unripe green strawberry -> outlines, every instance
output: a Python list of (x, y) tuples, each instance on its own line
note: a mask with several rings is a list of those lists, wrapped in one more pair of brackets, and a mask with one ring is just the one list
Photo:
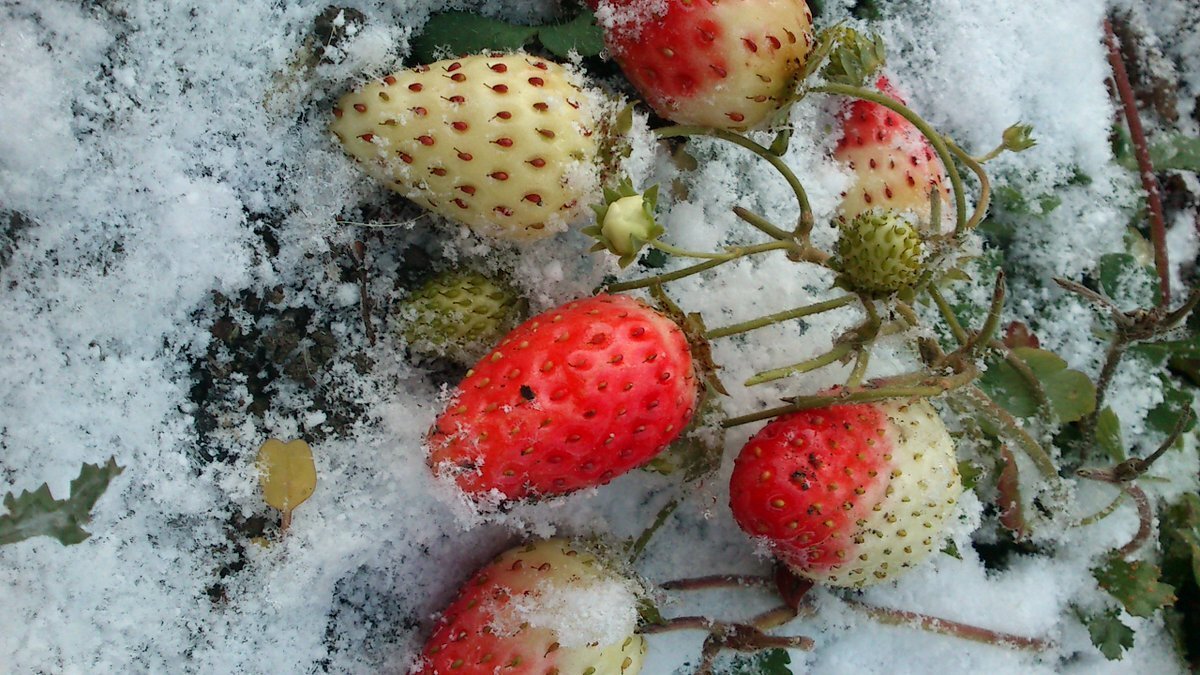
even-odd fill
[(512, 240), (538, 239), (562, 230), (585, 211), (599, 185), (598, 134), (603, 105), (600, 96), (584, 88), (573, 70), (527, 53), (471, 56), (445, 60), (392, 74), (345, 95), (336, 105), (331, 130), (363, 168), (395, 191), (440, 214), (463, 223), (481, 234)]
[[(462, 588), (456, 600), (444, 611), (424, 649), (420, 675), (494, 675), (498, 673), (632, 675), (640, 673), (646, 647), (644, 639), (635, 633), (639, 590), (590, 552), (563, 539), (550, 539), (508, 550), (479, 571)], [(603, 601), (603, 608), (593, 607)]]
[(920, 233), (910, 220), (894, 212), (876, 210), (860, 214), (848, 223), (842, 223), (837, 247), (841, 279), (845, 285), (854, 290), (880, 294), (889, 294), (912, 285), (919, 279), (923, 269), (924, 250)]
[(928, 557), (940, 543), (945, 519), (952, 513), (961, 489), (954, 444), (934, 408), (927, 401), (839, 405), (793, 413), (774, 419), (746, 444), (736, 460), (730, 484), (730, 505), (738, 524), (748, 533), (763, 540), (795, 574), (829, 585), (860, 588), (888, 579)]
[(525, 303), (514, 289), (507, 284), (474, 271), (452, 271), (435, 276), (405, 299), (398, 308), (400, 329), (410, 351), (420, 356), (443, 357), (465, 365), (473, 364), (518, 323), (524, 310)]

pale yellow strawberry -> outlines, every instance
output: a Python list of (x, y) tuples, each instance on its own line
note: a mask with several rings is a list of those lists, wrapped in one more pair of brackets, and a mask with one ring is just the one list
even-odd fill
[(584, 213), (598, 191), (598, 126), (604, 104), (600, 96), (582, 87), (574, 72), (561, 65), (532, 55), (481, 55), (445, 60), (392, 74), (345, 95), (336, 106), (330, 129), (366, 171), (411, 200), (488, 236), (512, 240), (540, 239), (562, 230)]

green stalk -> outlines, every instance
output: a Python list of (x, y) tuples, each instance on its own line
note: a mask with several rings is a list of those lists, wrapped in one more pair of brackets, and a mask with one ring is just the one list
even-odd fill
[(739, 218), (768, 235), (779, 240), (792, 240), (791, 234), (771, 223), (768, 219), (749, 210), (743, 207), (737, 206), (732, 210)]
[(840, 95), (858, 98), (883, 106), (897, 113), (913, 124), (930, 142), (943, 164), (951, 183), (955, 197), (956, 215), (955, 235), (962, 235), (967, 228), (966, 199), (961, 177), (943, 137), (918, 115), (906, 106), (888, 96), (864, 88), (832, 83), (814, 87), (810, 91)]
[(984, 392), (975, 385), (962, 390), (960, 400), (966, 402), (974, 413), (989, 420), (998, 427), (1021, 448), (1045, 477), (1055, 481), (1059, 480), (1058, 469), (1049, 453), (1023, 428), (1013, 416), (996, 403)]
[[(990, 203), (991, 193), (990, 181), (985, 170), (982, 166), (981, 162), (968, 154), (952, 140), (947, 139), (947, 144), (949, 148), (976, 176), (980, 183), (980, 195), (973, 214), (965, 227), (969, 230), (975, 228), (982, 220)], [(1001, 145), (998, 151), (1003, 151), (1005, 146)]]
[(711, 136), (732, 143), (749, 150), (768, 162), (782, 175), (794, 192), (798, 201), (801, 213), (794, 235), (806, 242), (814, 223), (814, 218), (811, 206), (804, 187), (796, 175), (784, 161), (765, 147), (739, 134), (723, 130), (697, 126), (678, 125), (655, 129), (655, 134), (662, 138), (698, 136)]
[(853, 294), (848, 294), (827, 301), (771, 314), (749, 321), (709, 330), (705, 333), (704, 337), (710, 340), (751, 331), (789, 320), (832, 310), (850, 304), (856, 300), (857, 296)]
[(702, 259), (715, 260), (729, 260), (732, 258), (729, 252), (719, 253), (695, 252), (679, 248), (658, 240), (651, 240), (646, 242), (651, 247), (673, 256)]
[(761, 372), (745, 381), (744, 386), (753, 386), (781, 379), (790, 375), (810, 372), (835, 362), (855, 350), (855, 342), (846, 342), (836, 346), (828, 352), (814, 358), (791, 365)]
[(665, 283), (683, 278), (711, 269), (731, 260), (763, 252), (788, 248), (793, 245), (789, 242), (776, 241), (751, 246), (741, 247), (732, 250), (723, 258), (710, 260), (671, 272), (651, 277), (612, 284), (606, 287), (609, 292), (619, 292), (648, 287), (657, 284)]
[(934, 301), (942, 316), (948, 326), (956, 341), (961, 345), (967, 344), (969, 340), (969, 336), (966, 330), (961, 325), (948, 302), (934, 284), (930, 284), (926, 290)]

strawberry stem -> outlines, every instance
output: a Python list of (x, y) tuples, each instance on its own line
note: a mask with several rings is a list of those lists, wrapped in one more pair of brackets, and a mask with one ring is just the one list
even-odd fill
[(994, 423), (1002, 432), (1023, 449), (1046, 479), (1058, 480), (1058, 469), (1050, 455), (1020, 424), (1011, 414), (1000, 406), (978, 386), (971, 386), (961, 390), (956, 400), (966, 404), (973, 413)]
[(980, 193), (973, 214), (964, 227), (968, 230), (975, 228), (983, 219), (990, 203), (991, 193), (990, 181), (986, 172), (982, 165), (982, 160), (978, 160), (967, 153), (956, 143), (950, 139), (946, 139), (948, 148), (973, 172), (980, 183)]
[(673, 498), (658, 512), (653, 523), (641, 533), (637, 540), (630, 543), (628, 550), (628, 555), (630, 564), (634, 563), (644, 551), (649, 542), (656, 533), (679, 506), (679, 501)]
[(763, 232), (769, 236), (779, 240), (787, 241), (792, 239), (792, 235), (778, 227), (762, 216), (742, 207), (738, 206), (732, 210), (739, 218)]
[(651, 247), (673, 256), (702, 259), (715, 260), (730, 260), (737, 256), (728, 251), (719, 253), (696, 252), (685, 250), (656, 239), (645, 242)]
[(1126, 498), (1126, 493), (1122, 491), (1105, 507), (1099, 511), (1091, 515), (1081, 519), (1072, 525), (1074, 527), (1083, 527), (1092, 525), (1106, 518), (1113, 513)]
[(842, 598), (846, 604), (865, 613), (874, 620), (891, 625), (910, 626), (935, 633), (993, 645), (1038, 651), (1045, 651), (1054, 645), (1048, 640), (1020, 636), (913, 612), (870, 605), (856, 599)]
[(1005, 275), (1002, 269), (997, 274), (993, 292), (993, 296), (986, 319), (980, 330), (970, 336), (967, 342), (960, 348), (964, 355), (972, 356), (984, 346), (989, 345), (997, 331), (1001, 318), (1006, 292)]
[(798, 308), (775, 313), (749, 321), (713, 329), (706, 332), (703, 336), (709, 340), (743, 333), (769, 326), (789, 320), (832, 310), (854, 302), (858, 297), (853, 294), (847, 294), (830, 300)]
[(856, 387), (861, 385), (864, 376), (869, 362), (870, 350), (861, 345), (856, 349), (857, 353), (854, 367), (850, 375), (847, 379), (845, 386), (850, 387)]
[(955, 235), (960, 236), (967, 230), (966, 199), (961, 177), (943, 137), (911, 109), (888, 96), (864, 88), (834, 83), (828, 83), (820, 86), (813, 87), (810, 91), (854, 97), (880, 105), (897, 113), (913, 124), (929, 141), (942, 162), (954, 192), (956, 212)]
[(800, 209), (800, 218), (792, 236), (807, 244), (814, 222), (813, 212), (806, 192), (800, 180), (786, 163), (769, 149), (744, 136), (724, 130), (697, 126), (678, 125), (656, 129), (655, 133), (662, 138), (700, 136), (711, 136), (732, 143), (749, 150), (768, 162), (783, 176), (797, 197)]
[(684, 278), (711, 269), (731, 260), (763, 252), (795, 247), (792, 242), (776, 241), (763, 244), (734, 248), (723, 258), (710, 260), (671, 272), (656, 276), (611, 284), (606, 287), (609, 292), (619, 292), (643, 288)]
[(931, 284), (927, 287), (927, 291), (937, 307), (952, 334), (957, 342), (961, 345), (967, 344), (970, 338), (967, 332), (962, 326), (950, 305), (935, 285)]
[(925, 377), (917, 384), (892, 386), (881, 381), (869, 382), (861, 388), (843, 390), (834, 395), (798, 396), (787, 399), (790, 404), (737, 417), (730, 418), (722, 422), (722, 427), (729, 428), (772, 418), (785, 414), (810, 409), (842, 404), (865, 403), (897, 398), (929, 398), (969, 384), (978, 374), (972, 370), (943, 377)]
[(800, 374), (813, 371), (837, 361), (854, 351), (856, 347), (855, 343), (847, 342), (835, 346), (829, 351), (816, 357), (794, 364), (758, 373), (745, 381), (744, 386), (748, 387), (774, 381), (795, 374)]

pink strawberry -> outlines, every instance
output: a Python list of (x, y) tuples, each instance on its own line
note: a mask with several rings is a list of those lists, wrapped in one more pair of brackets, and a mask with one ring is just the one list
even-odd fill
[(512, 240), (541, 239), (562, 230), (584, 213), (599, 191), (599, 133), (606, 103), (601, 95), (586, 88), (570, 68), (530, 55), (520, 53), (480, 55), (446, 60), (391, 74), (344, 95), (334, 108), (330, 129), (363, 169), (389, 187), (433, 211), (460, 222), (485, 235)]
[(533, 318), (511, 332), (469, 372), (429, 434), (430, 465), (437, 474), (453, 476), (461, 490), (478, 499), (516, 500), (564, 494), (585, 487), (600, 485), (654, 457), (682, 432), (693, 414), (699, 387), (686, 337), (676, 323), (629, 296), (601, 295), (567, 304)]
[(655, 3), (642, 0), (602, 0), (594, 4), (608, 50), (632, 84), (661, 117), (678, 123), (741, 130), (759, 125), (787, 103), (812, 45), (812, 15), (804, 0), (663, 0)]
[[(914, 213), (921, 221), (928, 222), (931, 211), (931, 191), (937, 190), (946, 204), (949, 190), (944, 185), (942, 164), (925, 137), (906, 119), (879, 104), (857, 99), (850, 107), (843, 124), (843, 135), (838, 142), (834, 154), (835, 158), (849, 165), (855, 175), (855, 182), (842, 197), (841, 216), (847, 222), (861, 214), (876, 209)], [(881, 92), (903, 103), (886, 78), (881, 76), (876, 84)], [(946, 218), (950, 215), (950, 209), (943, 207), (942, 212)]]
[[(551, 539), (511, 549), (477, 572), (462, 588), (456, 600), (443, 612), (424, 649), (422, 668), (417, 675), (493, 675), (497, 673), (638, 675), (646, 648), (644, 638), (635, 634), (638, 594), (636, 586), (616, 573), (588, 551), (562, 539)], [(597, 597), (604, 598), (603, 611), (594, 607)]]
[(927, 401), (840, 405), (798, 412), (778, 417), (747, 442), (736, 461), (730, 484), (730, 506), (739, 525), (752, 536), (761, 537), (793, 572), (813, 580), (837, 586), (861, 587), (877, 583), (919, 563), (939, 544), (944, 519), (951, 513), (961, 490), (954, 444), (933, 407)]

